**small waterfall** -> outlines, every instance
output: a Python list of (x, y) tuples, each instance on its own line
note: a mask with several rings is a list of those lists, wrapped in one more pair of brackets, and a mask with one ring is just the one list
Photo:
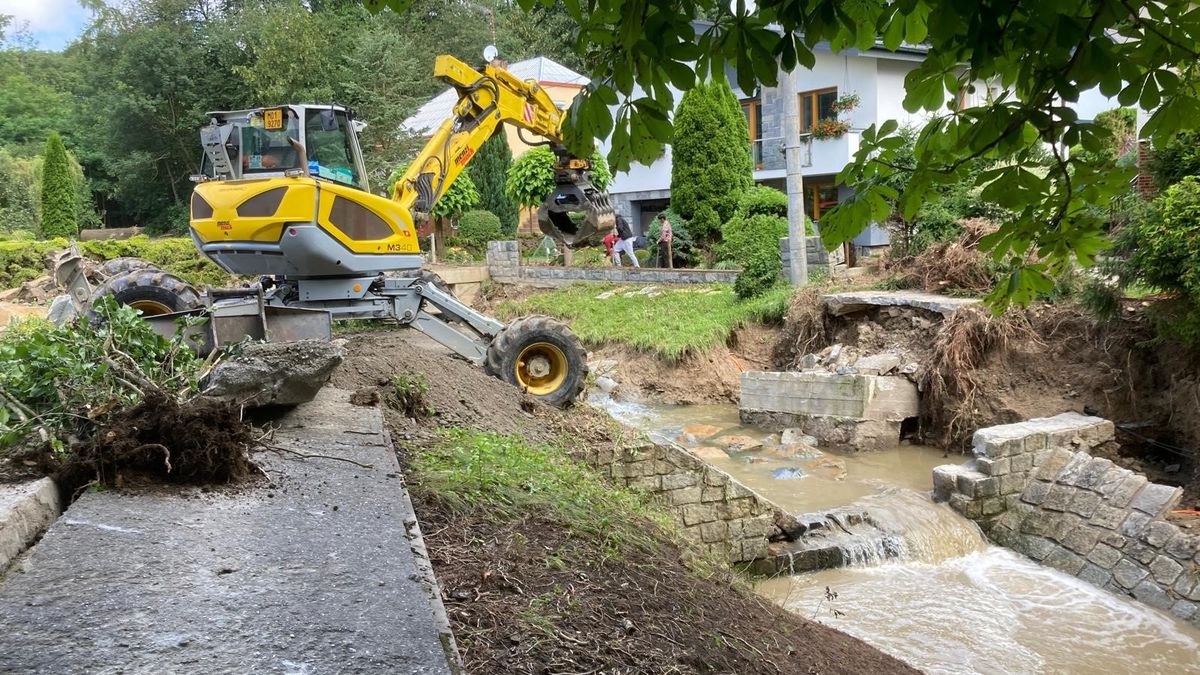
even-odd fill
[(892, 561), (936, 563), (986, 549), (987, 542), (976, 524), (962, 517), (943, 504), (934, 504), (926, 494), (903, 488), (885, 487), (880, 493), (867, 496), (847, 506), (823, 512), (797, 515), (801, 533), (796, 541), (786, 544), (773, 556), (772, 565), (777, 572), (798, 573), (833, 567), (879, 565)]

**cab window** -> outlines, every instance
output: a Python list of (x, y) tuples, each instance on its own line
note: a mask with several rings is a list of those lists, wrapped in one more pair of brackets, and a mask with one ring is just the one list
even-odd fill
[(358, 169), (351, 137), (350, 121), (346, 112), (327, 109), (308, 109), (305, 114), (305, 141), (310, 173), (349, 186), (363, 189), (362, 178)]
[(289, 139), (299, 140), (299, 128), (295, 113), (290, 108), (265, 110), (251, 116), (247, 125), (240, 127), (240, 138), (242, 170), (243, 175), (252, 175), (262, 173), (277, 173), (300, 167), (300, 159), (296, 150)]

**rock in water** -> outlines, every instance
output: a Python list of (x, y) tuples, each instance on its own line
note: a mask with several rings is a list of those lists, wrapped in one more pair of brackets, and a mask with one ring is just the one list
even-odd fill
[(327, 381), (335, 368), (342, 362), (343, 356), (340, 347), (324, 341), (311, 340), (293, 342), (251, 343), (241, 353), (219, 364), (205, 380), (202, 389), (207, 395), (252, 407), (271, 405), (294, 405), (312, 400)]

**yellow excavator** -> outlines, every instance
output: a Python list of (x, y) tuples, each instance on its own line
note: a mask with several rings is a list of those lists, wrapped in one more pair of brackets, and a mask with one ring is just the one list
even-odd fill
[[(370, 191), (357, 135), (364, 126), (348, 108), (336, 105), (288, 105), (210, 114), (211, 122), (200, 131), (205, 160), (190, 203), (190, 234), (202, 253), (229, 273), (261, 278), (246, 288), (194, 292), (184, 281), (145, 265), (113, 275), (89, 299), (107, 295), (137, 308), (162, 332), (175, 331), (180, 315), (203, 314), (208, 322), (191, 322), (195, 341), (208, 349), (246, 337), (271, 340), (330, 337), (332, 319), (393, 319), (415, 328), (496, 376), (556, 405), (570, 404), (583, 388), (587, 371), (585, 351), (567, 325), (544, 316), (523, 317), (505, 325), (459, 302), (434, 274), (424, 270), (415, 223), (429, 218), (435, 204), (485, 141), (507, 123), (545, 138), (556, 153), (556, 188), (537, 212), (541, 230), (568, 247), (583, 245), (611, 230), (616, 217), (607, 197), (590, 183), (591, 160), (572, 156), (561, 144), (562, 113), (538, 83), (520, 80), (496, 64), (476, 69), (449, 55), (436, 59), (435, 75), (459, 93), (452, 115), (436, 130), (387, 199)], [(59, 276), (77, 298), (89, 295), (78, 288), (79, 273), (68, 265)]]

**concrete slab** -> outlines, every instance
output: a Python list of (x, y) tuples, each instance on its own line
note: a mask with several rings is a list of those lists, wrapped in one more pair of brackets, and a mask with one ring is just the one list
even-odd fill
[(794, 372), (747, 371), (741, 374), (740, 409), (822, 416), (831, 416), (862, 420), (876, 420), (898, 422), (919, 414), (919, 397), (915, 386), (904, 377), (896, 377), (852, 374), (846, 375), (818, 371)]
[(0, 485), (0, 573), (57, 519), (61, 511), (59, 493), (56, 485), (49, 477), (38, 480), (8, 485)]
[(876, 307), (896, 306), (916, 308), (938, 313), (947, 318), (959, 309), (980, 303), (978, 299), (951, 297), (916, 291), (883, 291), (863, 290), (829, 294), (821, 297), (827, 312), (833, 316), (841, 316)]
[(285, 417), (273, 443), (299, 452), (326, 454), (371, 466), (367, 469), (348, 462), (265, 453), (257, 457), (272, 477), (272, 484), (223, 490), (175, 489), (146, 493), (92, 492), (78, 499), (32, 551), (23, 573), (12, 573), (0, 588), (0, 672), (82, 672), (447, 673), (448, 631), (434, 618), (441, 601), (429, 592), (430, 582), (416, 560), (405, 529), (416, 521), (377, 409), (350, 406), (347, 392), (329, 388)]

